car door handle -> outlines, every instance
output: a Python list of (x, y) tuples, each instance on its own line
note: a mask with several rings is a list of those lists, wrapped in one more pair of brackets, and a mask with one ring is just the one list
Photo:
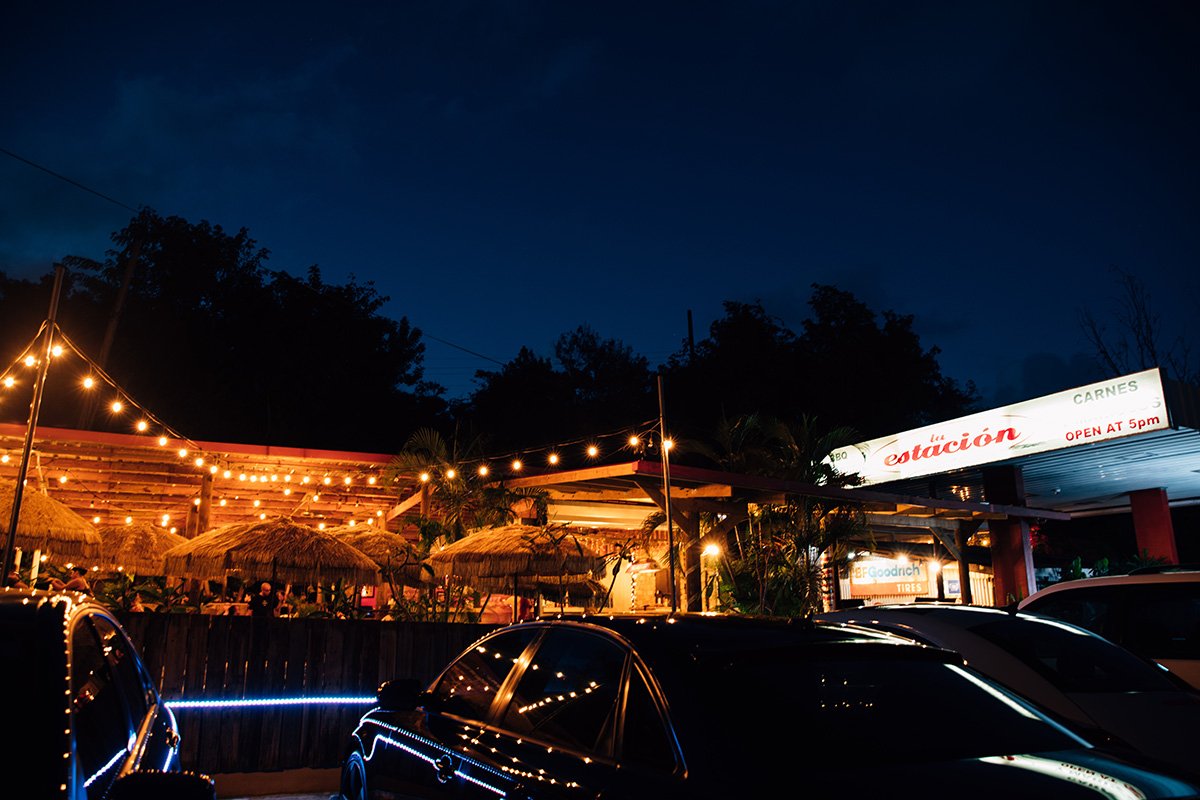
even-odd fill
[(435, 772), (439, 783), (447, 783), (453, 778), (455, 772), (453, 758), (448, 754), (443, 754), (434, 761)]

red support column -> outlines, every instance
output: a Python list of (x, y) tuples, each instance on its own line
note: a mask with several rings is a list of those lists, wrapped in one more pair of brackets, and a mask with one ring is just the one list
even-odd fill
[[(994, 605), (1003, 606), (1029, 596), (1036, 589), (1028, 520), (1024, 518), (1007, 518), (1002, 520), (989, 520), (988, 527), (990, 532), (994, 587)], [(1023, 476), (1018, 466), (986, 467), (983, 471), (984, 492), (987, 502), (1005, 505), (1025, 506)]]
[(1145, 551), (1148, 556), (1165, 558), (1171, 564), (1179, 564), (1177, 546), (1166, 491), (1161, 488), (1153, 488), (1129, 493), (1137, 549), (1139, 557)]

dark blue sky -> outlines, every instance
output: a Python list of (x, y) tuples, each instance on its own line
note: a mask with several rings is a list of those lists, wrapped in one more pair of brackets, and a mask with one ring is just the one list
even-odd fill
[[(987, 401), (1021, 399), (1085, 381), (1079, 311), (1115, 308), (1114, 265), (1141, 275), (1168, 328), (1185, 332), (1198, 316), (1200, 7), (1193, 3), (931, 2), (437, 2), (422, 3), (22, 3), (8, 10), (0, 37), (0, 146), (128, 204), (249, 231), (272, 255), (267, 266), (298, 274), (317, 263), (329, 281), (370, 280), (391, 299), (386, 313), (406, 317), (430, 335), (505, 362), (524, 344), (545, 355), (558, 335), (584, 322), (659, 363), (683, 343), (690, 308), (700, 339), (727, 299), (754, 300), (798, 329), (813, 281), (849, 289), (874, 308), (913, 314), (924, 345), (941, 347), (944, 372), (977, 383)], [(67, 253), (100, 258), (131, 213), (11, 158), (0, 156), (0, 269), (23, 277), (42, 274)], [(469, 390), (474, 370), (496, 365), (427, 339), (427, 376), (459, 395)]]

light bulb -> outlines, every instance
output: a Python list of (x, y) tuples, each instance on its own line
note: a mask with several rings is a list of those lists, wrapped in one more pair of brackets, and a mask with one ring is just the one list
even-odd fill
[(548, 458), (548, 462), (552, 465), (558, 464), (559, 460), (559, 456), (555, 453), (551, 453)]
[(478, 469), (479, 476), (487, 476), (489, 472), (489, 468), (485, 465), (481, 465)]
[(92, 389), (95, 385), (95, 381), (92, 377), (88, 376), (83, 379), (82, 384), (85, 389)]
[(132, 524), (133, 520), (131, 516), (127, 516), (125, 519), (125, 524), (130, 525), (128, 524)]
[(143, 419), (138, 421), (135, 427), (140, 432), (144, 432), (148, 429), (149, 425), (147, 421)]
[(598, 447), (594, 445), (589, 445), (586, 452), (588, 456), (594, 458), (598, 456), (599, 452)]
[(92, 520), (94, 524), (99, 524), (101, 520), (102, 519), (98, 516), (94, 516)]
[(29, 355), (24, 360), (24, 364), (28, 367), (33, 367), (37, 362), (35, 356)]
[(326, 475), (323, 479), (323, 484), (326, 485), (330, 485), (332, 482), (332, 478)]
[(179, 449), (178, 453), (181, 458), (186, 458), (188, 455), (188, 451), (186, 448), (183, 448)]
[(345, 477), (344, 479), (343, 477), (343, 484), (346, 485), (350, 485), (352, 481), (353, 480), (349, 477)]
[(6, 388), (12, 388), (15, 384), (15, 379), (10, 376), (5, 377), (3, 383)]
[(512, 471), (517, 472), (521, 471), (523, 466), (522, 462), (518, 459), (513, 459), (511, 466)]
[(203, 457), (198, 457), (194, 459), (194, 463), (196, 467), (203, 467), (205, 463)]
[(52, 346), (51, 352), (54, 357), (58, 357), (62, 355), (63, 351), (62, 347), (58, 345)]
[(124, 409), (124, 404), (120, 400), (116, 400), (112, 402), (110, 407), (113, 413), (119, 413)]
[(168, 440), (166, 436), (160, 436), (158, 440), (159, 446), (165, 446), (168, 444)]
[(370, 476), (367, 480), (368, 485), (372, 485), (372, 486), (376, 484), (377, 480), (375, 476)]
[(423, 483), (427, 483), (430, 479), (430, 475), (426, 472), (422, 472), (419, 476), (419, 480)]

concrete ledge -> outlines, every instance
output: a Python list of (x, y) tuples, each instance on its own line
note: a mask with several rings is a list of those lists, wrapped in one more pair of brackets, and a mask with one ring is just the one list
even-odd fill
[(261, 798), (275, 796), (320, 797), (325, 800), (339, 789), (340, 768), (325, 769), (301, 769), (272, 772), (212, 774), (218, 798)]

